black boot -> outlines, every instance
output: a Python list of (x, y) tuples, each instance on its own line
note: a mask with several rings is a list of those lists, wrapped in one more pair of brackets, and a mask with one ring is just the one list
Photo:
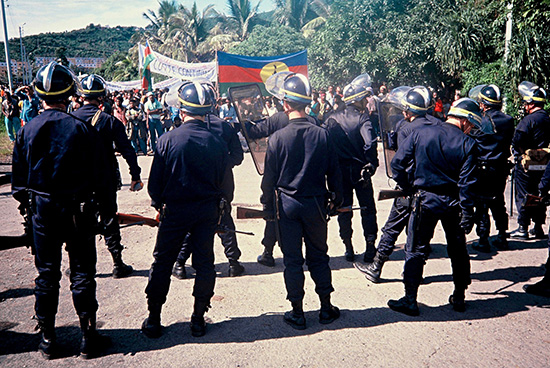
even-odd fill
[(539, 240), (541, 239), (545, 239), (547, 238), (546, 234), (545, 234), (541, 224), (535, 224), (533, 229), (532, 231), (534, 238)]
[(237, 260), (229, 260), (229, 268), (228, 273), (229, 277), (236, 277), (241, 275), (244, 273), (245, 269)]
[(472, 245), (472, 248), (478, 252), (489, 253), (491, 252), (491, 248), (489, 242), (489, 240), (487, 236), (481, 236), (478, 242)]
[(193, 313), (191, 317), (191, 326), (190, 326), (192, 337), (200, 337), (205, 335), (206, 331), (206, 323), (204, 319), (204, 315), (210, 307), (209, 302), (199, 301), (195, 300)]
[(411, 316), (419, 316), (419, 309), (416, 300), (416, 296), (411, 294), (407, 294), (399, 300), (389, 300), (387, 304), (393, 310)]
[(97, 356), (106, 348), (110, 345), (110, 338), (106, 336), (100, 335), (96, 329), (96, 319), (95, 315), (91, 316), (79, 317), (82, 333), (83, 335), (80, 348), (80, 356), (84, 359), (89, 359)]
[(550, 298), (550, 257), (546, 264), (546, 268), (545, 275), (543, 279), (537, 283), (529, 285), (524, 285), (523, 287), (524, 291), (530, 294), (546, 297)]
[(345, 257), (346, 261), (353, 262), (355, 257), (354, 251), (351, 239), (345, 239), (343, 240), (345, 247)]
[(331, 323), (340, 317), (340, 311), (338, 307), (332, 305), (330, 301), (330, 294), (326, 294), (328, 295), (320, 296), (321, 307), (319, 315), (319, 322), (322, 324), (329, 324)]
[(520, 225), (519, 225), (517, 229), (510, 233), (510, 237), (512, 238), (521, 239), (525, 240), (529, 238), (528, 230), (526, 226)]
[(304, 301), (300, 300), (299, 301), (291, 302), (292, 307), (292, 311), (285, 312), (284, 317), (284, 322), (286, 323), (295, 329), (300, 330), (304, 330), (306, 327), (306, 322), (302, 306)]
[(461, 312), (465, 312), (466, 307), (465, 304), (465, 290), (462, 288), (455, 288), (453, 294), (449, 296), (449, 302), (452, 306), (454, 311)]
[(363, 261), (366, 263), (372, 263), (374, 259), (374, 257), (376, 253), (375, 243), (375, 239), (371, 240), (367, 240), (366, 245), (366, 250), (363, 257)]
[(508, 236), (505, 230), (504, 231), (500, 231), (495, 240), (493, 240), (492, 245), (496, 247), (497, 249), (502, 250), (508, 250), (509, 248), (508, 242), (507, 238)]
[(353, 264), (358, 270), (364, 274), (367, 279), (374, 283), (380, 283), (380, 278), (381, 272), (383, 265), (389, 258), (389, 257), (377, 252), (372, 263), (361, 263), (357, 262)]
[(45, 359), (49, 360), (55, 356), (56, 346), (55, 323), (55, 319), (49, 320), (39, 320), (35, 330), (39, 330), (41, 335), (41, 340), (38, 346), (38, 350)]
[(267, 247), (266, 248), (263, 253), (259, 256), (258, 255), (257, 261), (258, 263), (268, 267), (273, 267), (275, 266), (275, 262), (273, 257), (272, 252), (268, 252)]
[(185, 268), (185, 263), (178, 260), (175, 263), (172, 271), (172, 275), (178, 279), (182, 280), (187, 278), (187, 276)]
[(122, 260), (122, 255), (121, 257), (122, 250), (115, 250), (111, 252), (111, 253), (113, 260), (114, 267), (113, 268), (112, 275), (113, 273), (113, 278), (122, 278), (126, 277), (131, 274), (133, 270), (132, 266), (128, 265), (125, 264)]
[(158, 303), (148, 303), (149, 316), (143, 321), (141, 328), (141, 332), (150, 338), (156, 338), (160, 337), (162, 333), (161, 318), (161, 314), (162, 304)]

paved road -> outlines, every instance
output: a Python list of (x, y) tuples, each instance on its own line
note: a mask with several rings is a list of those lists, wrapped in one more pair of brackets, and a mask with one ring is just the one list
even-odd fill
[[(174, 278), (162, 316), (164, 336), (152, 341), (139, 333), (140, 324), (147, 314), (144, 291), (151, 262), (156, 230), (148, 227), (134, 227), (123, 230), (124, 259), (137, 270), (130, 278), (115, 280), (111, 277), (111, 259), (103, 241), (98, 240), (98, 318), (101, 329), (112, 338), (113, 344), (103, 357), (85, 362), (77, 357), (79, 332), (78, 321), (71, 303), (67, 276), (62, 279), (57, 325), (58, 339), (65, 349), (63, 357), (46, 363), (36, 351), (38, 336), (34, 331), (32, 290), (35, 273), (32, 257), (24, 247), (1, 252), (0, 305), (0, 367), (147, 367), (461, 367), (550, 367), (550, 299), (528, 295), (522, 291), (523, 284), (540, 280), (547, 255), (546, 241), (511, 242), (511, 250), (484, 254), (471, 251), (473, 285), (467, 290), (467, 312), (455, 313), (446, 301), (453, 288), (443, 233), (439, 225), (436, 230), (432, 254), (425, 268), (425, 280), (419, 291), (420, 317), (410, 317), (391, 311), (386, 305), (388, 299), (401, 297), (403, 293), (402, 277), (404, 236), (400, 237), (398, 248), (383, 270), (384, 282), (376, 285), (369, 282), (344, 259), (336, 221), (329, 222), (329, 244), (335, 291), (333, 301), (342, 311), (342, 317), (331, 325), (320, 325), (317, 316), (319, 305), (311, 279), (306, 275), (305, 309), (308, 328), (302, 332), (294, 330), (282, 322), (282, 314), (289, 309), (283, 282), (281, 252), (276, 248), (276, 268), (267, 268), (256, 263), (263, 227), (262, 220), (237, 220), (237, 228), (256, 233), (254, 237), (238, 236), (246, 273), (238, 278), (227, 278), (228, 264), (219, 241), (215, 244), (218, 276), (212, 308), (207, 314), (209, 323), (207, 335), (201, 338), (191, 338), (188, 325), (193, 303), (191, 295), (194, 273), (188, 268), (190, 279), (181, 281)], [(248, 153), (243, 165), (235, 169), (236, 185), (235, 205), (259, 204), (259, 178)], [(15, 235), (23, 232), (15, 202), (9, 194), (9, 186), (0, 186), (0, 235)], [(130, 193), (127, 184), (119, 194), (120, 211), (154, 216), (146, 191)], [(354, 218), (354, 242), (358, 251), (365, 250), (357, 214)], [(382, 228), (391, 205), (391, 201), (378, 202), (378, 225)], [(376, 188), (389, 187), (382, 169), (377, 171), (374, 181)], [(139, 157), (146, 181), (151, 161), (151, 157)], [(129, 183), (126, 165), (121, 161), (124, 182)], [(510, 228), (518, 226), (512, 218)], [(67, 268), (66, 256), (62, 268)]]

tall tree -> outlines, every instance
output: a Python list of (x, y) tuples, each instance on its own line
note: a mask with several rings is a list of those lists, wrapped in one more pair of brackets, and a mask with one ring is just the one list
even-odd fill
[(257, 15), (259, 6), (260, 6), (262, 0), (259, 0), (257, 4), (253, 7), (251, 1), (247, 0), (227, 0), (226, 4), (229, 12), (229, 18), (236, 22), (237, 28), (237, 33), (240, 40), (242, 41), (246, 39), (253, 26), (254, 19)]
[(155, 29), (159, 29), (168, 25), (170, 17), (174, 14), (180, 10), (181, 6), (176, 0), (159, 0), (159, 8), (156, 12), (150, 9), (143, 13), (143, 17), (151, 22), (151, 24)]

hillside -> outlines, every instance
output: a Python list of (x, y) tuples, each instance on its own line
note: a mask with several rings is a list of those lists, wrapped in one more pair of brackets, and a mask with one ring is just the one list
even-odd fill
[[(66, 55), (69, 57), (108, 57), (116, 51), (122, 51), (126, 52), (132, 45), (129, 41), (139, 27), (103, 27), (100, 25), (89, 24), (86, 28), (82, 29), (57, 33), (44, 33), (37, 35), (26, 36), (22, 38), (28, 55), (31, 53), (36, 56), (51, 56), (55, 55), (55, 50), (60, 47), (66, 47)], [(15, 60), (20, 60), (20, 47), (19, 38), (13, 38), (9, 40), (10, 50), (10, 57)], [(0, 61), (5, 61), (4, 45), (2, 41), (0, 45)]]

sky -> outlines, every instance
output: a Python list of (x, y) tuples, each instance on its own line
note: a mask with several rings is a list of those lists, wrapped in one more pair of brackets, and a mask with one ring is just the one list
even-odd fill
[[(98, 25), (115, 27), (116, 25), (145, 27), (149, 22), (141, 15), (149, 9), (158, 11), (158, 0), (4, 0), (6, 7), (6, 16), (8, 35), (10, 39), (19, 37), (19, 27), (23, 28), (23, 36), (49, 32), (60, 32), (83, 28), (92, 23)], [(214, 4), (216, 11), (227, 13), (226, 0), (197, 0), (197, 5), (200, 11), (210, 4)], [(274, 6), (274, 0), (263, 0), (260, 7), (260, 11), (270, 11)], [(188, 7), (192, 6), (194, 0), (179, 0), (180, 3)], [(252, 0), (252, 4), (256, 4), (258, 0)]]

